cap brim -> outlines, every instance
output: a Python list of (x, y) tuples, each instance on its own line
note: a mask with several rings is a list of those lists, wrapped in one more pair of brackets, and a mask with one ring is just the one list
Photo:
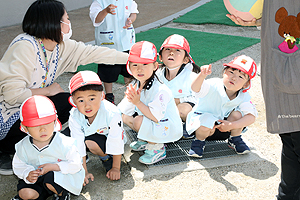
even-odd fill
[(226, 66), (237, 69), (247, 74), (247, 71), (243, 68), (240, 66), (236, 64), (234, 64), (224, 63), (223, 66), (226, 67)]
[(53, 115), (41, 118), (32, 119), (32, 117), (30, 120), (26, 121), (23, 120), (22, 123), (24, 126), (32, 127), (44, 125), (52, 122), (55, 120), (56, 120), (57, 116), (56, 118), (56, 114)]

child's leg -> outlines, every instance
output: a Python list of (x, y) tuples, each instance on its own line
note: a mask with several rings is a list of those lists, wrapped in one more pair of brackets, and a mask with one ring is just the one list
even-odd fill
[[(129, 126), (132, 129), (137, 132), (138, 132), (141, 126), (143, 120), (143, 116), (137, 115), (139, 116), (134, 117), (125, 115), (123, 114), (122, 116), (123, 122)], [(142, 140), (138, 140), (131, 143), (130, 146), (134, 151), (144, 151), (146, 148), (147, 142)]]
[(183, 102), (185, 103), (181, 103), (177, 105), (178, 111), (179, 111), (180, 117), (184, 123), (186, 120), (186, 118), (188, 114), (192, 109), (193, 108), (191, 104), (187, 102)]
[(96, 155), (98, 155), (101, 160), (103, 165), (107, 172), (112, 168), (113, 161), (113, 157), (110, 155), (105, 153), (106, 151), (106, 141), (107, 139), (105, 135), (95, 134), (94, 134), (85, 138), (85, 143), (90, 152)]
[(70, 197), (70, 193), (62, 187), (56, 183), (54, 181), (54, 174), (52, 170), (44, 175), (43, 176), (43, 185), (44, 185), (46, 190), (48, 190), (49, 195), (52, 191), (54, 193), (55, 197), (61, 197), (58, 199), (69, 199)]
[[(46, 175), (40, 176), (37, 181), (33, 184), (27, 184), (24, 180), (20, 179), (18, 185), (17, 184), (18, 194), (20, 198), (25, 200), (30, 199), (35, 199), (42, 200), (46, 199), (54, 193), (45, 187), (45, 183), (44, 181), (47, 174), (51, 173), (53, 174), (54, 173), (52, 172), (48, 172)], [(54, 177), (54, 176), (55, 175), (52, 175), (52, 181)]]
[(20, 190), (19, 193), (19, 197), (23, 199), (23, 200), (32, 199), (37, 199), (39, 197), (39, 193), (35, 190), (30, 188), (24, 188)]
[[(238, 111), (234, 111), (228, 116), (227, 120), (231, 122), (236, 121), (242, 118), (242, 114)], [(241, 133), (243, 129), (244, 128), (237, 128), (239, 129), (234, 129), (229, 132), (231, 132), (231, 136), (233, 137), (241, 135)]]
[(191, 148), (188, 153), (189, 153), (189, 156), (195, 157), (199, 157), (200, 159), (203, 155), (203, 153), (205, 146), (205, 139), (210, 136), (215, 132), (215, 129), (211, 129), (207, 127), (203, 126), (201, 126), (195, 131), (196, 137), (196, 139), (192, 142), (191, 147)]
[[(244, 127), (236, 129), (232, 129), (230, 132), (231, 134), (228, 140), (228, 143), (229, 147), (235, 150), (237, 154), (245, 154), (250, 152), (250, 149), (242, 139), (241, 136), (242, 131)], [(238, 111), (233, 111), (229, 116), (227, 119), (227, 120), (232, 122), (235, 121), (236, 121), (242, 118), (242, 114)]]
[(127, 125), (132, 129), (137, 132), (139, 131), (141, 125), (143, 120), (143, 116), (139, 115), (135, 117), (122, 114), (122, 117), (123, 123)]

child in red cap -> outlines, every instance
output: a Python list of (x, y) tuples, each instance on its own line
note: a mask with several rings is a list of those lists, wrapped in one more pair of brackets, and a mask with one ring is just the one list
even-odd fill
[(190, 134), (195, 131), (196, 138), (192, 143), (189, 155), (195, 157), (202, 157), (205, 145), (205, 140), (228, 140), (229, 147), (233, 148), (238, 154), (244, 154), (250, 151), (249, 147), (244, 142), (241, 137), (241, 133), (246, 130), (243, 129), (253, 123), (254, 123), (257, 112), (254, 106), (250, 101), (251, 97), (247, 91), (250, 87), (251, 79), (256, 75), (257, 67), (253, 59), (244, 55), (240, 55), (230, 62), (224, 64), (223, 79), (219, 78), (213, 78), (206, 80), (205, 79), (207, 75), (211, 74), (211, 65), (202, 66), (201, 71), (196, 79), (192, 82), (192, 89), (198, 99), (198, 103), (187, 116), (187, 132)]
[(179, 111), (180, 116), (183, 122), (183, 139), (189, 139), (194, 137), (194, 135), (189, 135), (186, 131), (186, 125), (185, 123), (187, 115), (190, 112), (197, 102), (195, 97), (192, 92), (191, 87), (192, 81), (197, 77), (197, 73), (200, 73), (200, 68), (194, 62), (190, 54), (190, 47), (188, 42), (185, 37), (175, 34), (170, 36), (165, 40), (160, 49), (159, 56), (160, 61), (162, 62), (162, 66), (161, 70), (158, 70), (157, 74), (160, 80), (170, 88), (175, 99), (176, 104)]
[(77, 148), (75, 140), (60, 133), (61, 125), (57, 117), (56, 110), (54, 105), (51, 100), (44, 96), (35, 95), (25, 100), (21, 106), (20, 110), (21, 130), (28, 134), (28, 135), (15, 145), (16, 152), (13, 159), (13, 171), (20, 179), (17, 188), (19, 194), (12, 199), (45, 199), (54, 193), (56, 199), (62, 199), (66, 200), (70, 199), (70, 192), (76, 195), (80, 195), (84, 179), (84, 172), (81, 161), (81, 158)]
[(127, 70), (136, 80), (126, 88), (126, 96), (118, 106), (123, 114), (123, 122), (138, 133), (137, 137), (139, 140), (130, 144), (130, 147), (135, 151), (145, 151), (145, 154), (139, 158), (140, 163), (151, 164), (158, 162), (166, 157), (166, 149), (163, 143), (174, 142), (182, 137), (182, 126), (178, 111), (171, 91), (167, 86), (160, 82), (156, 76), (155, 72), (158, 68), (156, 47), (152, 43), (145, 41), (135, 43), (131, 48), (127, 64)]
[(70, 111), (69, 126), (71, 132), (71, 136), (77, 139), (78, 148), (83, 160), (83, 166), (85, 170), (85, 178), (84, 185), (89, 184), (89, 179), (94, 180), (93, 174), (89, 173), (86, 164), (86, 147), (92, 153), (99, 156), (106, 170), (106, 177), (114, 181), (120, 179), (121, 156), (124, 152), (124, 145), (126, 142), (126, 138), (124, 136), (123, 124), (121, 114), (115, 105), (104, 99), (103, 88), (102, 83), (97, 74), (91, 71), (80, 71), (71, 78), (69, 85), (69, 89), (71, 94), (70, 102), (75, 107)]

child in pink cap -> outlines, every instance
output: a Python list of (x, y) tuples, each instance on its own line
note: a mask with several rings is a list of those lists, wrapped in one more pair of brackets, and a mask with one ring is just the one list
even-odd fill
[(131, 83), (127, 88), (125, 97), (118, 106), (118, 107), (124, 115), (122, 116), (124, 123), (137, 132), (138, 141), (131, 143), (130, 146), (134, 151), (145, 151), (145, 154), (139, 158), (140, 163), (151, 164), (158, 162), (166, 157), (166, 149), (163, 143), (174, 142), (182, 137), (182, 126), (178, 111), (171, 90), (164, 84), (159, 81), (155, 73), (158, 68), (156, 47), (152, 43), (145, 41), (135, 43), (131, 48), (127, 64), (127, 70), (136, 80)]
[(56, 110), (54, 105), (51, 100), (44, 96), (35, 95), (25, 100), (21, 106), (20, 110), (21, 130), (28, 134), (28, 135), (15, 145), (16, 152), (13, 159), (13, 171), (20, 179), (17, 188), (19, 194), (12, 199), (45, 199), (54, 193), (55, 199), (62, 199), (66, 200), (70, 199), (70, 192), (76, 195), (80, 195), (84, 179), (84, 172), (81, 161), (81, 158), (77, 148), (75, 140), (60, 133), (61, 125), (57, 117)]
[(194, 137), (194, 134), (189, 135), (186, 131), (186, 125), (185, 123), (187, 115), (190, 112), (197, 102), (195, 97), (192, 92), (191, 87), (192, 81), (197, 77), (197, 73), (200, 73), (200, 68), (194, 62), (190, 54), (190, 47), (188, 42), (185, 37), (175, 34), (168, 37), (161, 46), (159, 54), (159, 58), (162, 63), (162, 69), (158, 70), (157, 74), (160, 80), (170, 88), (175, 99), (176, 104), (179, 111), (180, 116), (183, 122), (183, 139), (189, 139)]
[(71, 137), (77, 138), (78, 148), (83, 160), (83, 166), (85, 170), (85, 178), (84, 185), (89, 184), (89, 179), (94, 180), (93, 174), (89, 173), (86, 164), (86, 148), (92, 153), (99, 156), (106, 170), (106, 177), (111, 180), (119, 180), (120, 178), (121, 157), (124, 152), (124, 145), (126, 142), (126, 138), (124, 134), (122, 117), (120, 112), (114, 104), (104, 99), (103, 87), (100, 79), (96, 73), (91, 71), (80, 71), (71, 78), (69, 85), (69, 89), (72, 96), (70, 99), (74, 108), (70, 109), (69, 126), (71, 133)]
[(198, 76), (193, 82), (191, 87), (198, 100), (197, 106), (194, 107), (187, 117), (187, 132), (190, 134), (195, 132), (196, 138), (192, 143), (189, 155), (195, 157), (202, 157), (205, 145), (205, 140), (228, 140), (228, 145), (232, 148), (239, 154), (244, 154), (249, 152), (250, 150), (241, 137), (241, 133), (246, 130), (244, 128), (254, 123), (257, 113), (257, 112), (254, 106), (250, 101), (251, 97), (247, 91), (250, 87), (251, 80), (256, 75), (257, 67), (253, 59), (244, 55), (240, 55), (230, 62), (224, 64), (223, 79), (219, 78), (213, 78), (206, 80), (205, 79), (207, 75), (211, 74), (211, 65), (206, 65), (201, 67), (201, 71)]

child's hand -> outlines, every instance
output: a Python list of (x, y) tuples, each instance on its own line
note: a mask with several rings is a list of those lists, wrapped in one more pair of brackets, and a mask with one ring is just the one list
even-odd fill
[(50, 171), (60, 171), (60, 167), (56, 164), (47, 163), (42, 165), (41, 164), (38, 168), (42, 171), (40, 171), (40, 175), (43, 175), (49, 172)]
[(116, 168), (113, 167), (112, 169), (107, 172), (106, 177), (111, 180), (119, 180), (120, 178), (120, 170)]
[(105, 9), (107, 13), (114, 15), (116, 15), (115, 8), (116, 8), (118, 7), (112, 4), (111, 4), (109, 5), (105, 8)]
[(206, 76), (211, 74), (212, 73), (211, 69), (212, 65), (210, 63), (209, 65), (205, 65), (201, 66), (201, 70), (200, 74), (201, 76), (205, 76), (206, 78)]
[(215, 125), (214, 129), (215, 128), (217, 128), (222, 132), (227, 132), (233, 129), (232, 126), (232, 122), (225, 120), (219, 120), (217, 121), (221, 123), (219, 125)]
[(132, 22), (130, 18), (127, 18), (126, 22), (125, 23), (125, 27), (124, 25), (123, 29), (127, 29), (127, 28), (131, 27)]
[(88, 172), (85, 176), (83, 186), (85, 186), (89, 183), (89, 179), (91, 179), (91, 181), (94, 181), (94, 177), (93, 174), (89, 173)]
[(130, 84), (127, 88), (126, 92), (125, 93), (128, 100), (135, 105), (138, 105), (136, 104), (140, 103), (140, 89), (136, 90), (137, 86), (137, 85), (136, 83), (133, 87), (132, 84)]
[(40, 173), (41, 169), (36, 169), (38, 170), (30, 171), (26, 179), (30, 182), (33, 183), (35, 183), (40, 175)]

